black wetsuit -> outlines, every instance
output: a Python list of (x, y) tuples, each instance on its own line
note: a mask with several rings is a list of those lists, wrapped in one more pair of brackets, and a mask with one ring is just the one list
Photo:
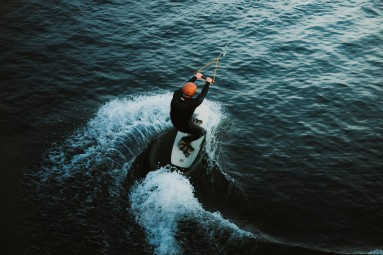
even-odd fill
[[(171, 120), (176, 129), (182, 132), (190, 134), (186, 137), (183, 139), (188, 142), (191, 142), (198, 139), (203, 136), (206, 132), (203, 128), (195, 124), (193, 120), (193, 114), (195, 110), (203, 101), (208, 92), (210, 84), (209, 82), (206, 82), (201, 92), (197, 97), (193, 98), (188, 98), (183, 95), (182, 88), (174, 92), (172, 101), (171, 102), (171, 110), (170, 114)], [(198, 79), (194, 76), (187, 82), (194, 82)]]

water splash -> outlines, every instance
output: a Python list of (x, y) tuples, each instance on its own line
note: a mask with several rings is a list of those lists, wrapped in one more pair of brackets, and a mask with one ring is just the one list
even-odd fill
[(383, 250), (377, 250), (379, 249), (368, 252), (368, 254), (377, 255), (383, 255)]
[(242, 230), (232, 223), (225, 219), (218, 213), (213, 213), (205, 211), (194, 195), (194, 188), (186, 177), (168, 167), (164, 167), (156, 171), (150, 172), (142, 182), (135, 185), (131, 190), (130, 197), (131, 209), (136, 218), (136, 220), (145, 230), (148, 236), (149, 243), (154, 246), (156, 254), (181, 254), (182, 250), (176, 238), (178, 228), (181, 221), (195, 221), (202, 230), (211, 241), (212, 243), (219, 242), (220, 237), (225, 233), (225, 242), (239, 238), (246, 238), (255, 239), (255, 235), (249, 232)]
[(225, 115), (222, 107), (219, 103), (211, 101), (205, 100), (203, 104), (198, 107), (201, 107), (203, 111), (208, 111), (209, 113), (208, 121), (206, 131), (207, 129), (205, 148), (206, 148), (206, 152), (208, 156), (210, 164), (218, 164), (220, 148), (220, 143), (219, 136), (220, 130), (220, 125), (225, 119)]
[[(102, 106), (93, 118), (82, 128), (76, 131), (62, 144), (50, 150), (41, 171), (37, 174), (39, 178), (39, 186), (47, 186), (52, 184), (61, 185), (75, 178), (82, 182), (95, 184), (93, 180), (96, 180), (96, 186), (98, 182), (104, 182), (106, 178), (113, 183), (109, 185), (111, 193), (115, 193), (118, 188), (120, 183), (126, 176), (131, 165), (134, 160), (148, 145), (153, 138), (168, 130), (171, 126), (169, 115), (171, 94), (164, 94), (153, 96), (142, 96), (120, 99), (111, 101)], [(98, 187), (90, 187), (93, 190)]]

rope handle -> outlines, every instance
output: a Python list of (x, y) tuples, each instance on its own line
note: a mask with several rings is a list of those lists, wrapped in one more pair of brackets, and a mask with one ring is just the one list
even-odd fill
[(215, 83), (217, 70), (218, 69), (219, 59), (221, 57), (216, 57), (218, 58), (215, 58), (207, 64), (198, 70), (193, 73), (195, 74), (202, 71), (204, 69), (210, 65), (214, 63), (216, 63), (214, 71), (214, 75), (212, 81), (213, 85)]

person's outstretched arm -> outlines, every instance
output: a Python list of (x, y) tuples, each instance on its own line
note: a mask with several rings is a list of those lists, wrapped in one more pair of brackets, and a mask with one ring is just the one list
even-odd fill
[(201, 79), (202, 78), (202, 74), (201, 73), (197, 73), (189, 80), (187, 81), (189, 82), (193, 82), (194, 83), (197, 79)]
[(207, 77), (205, 81), (206, 81), (204, 86), (201, 92), (196, 98), (196, 101), (199, 103), (196, 105), (200, 105), (203, 101), (207, 94), (209, 90), (210, 85), (212, 81), (213, 80), (209, 77)]

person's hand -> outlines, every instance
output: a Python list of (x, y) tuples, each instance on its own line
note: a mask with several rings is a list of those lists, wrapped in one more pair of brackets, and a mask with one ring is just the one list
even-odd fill
[(195, 75), (197, 79), (201, 79), (203, 75), (202, 74), (202, 73), (197, 72)]
[(211, 83), (212, 83), (212, 78), (208, 77), (207, 77), (205, 81)]

